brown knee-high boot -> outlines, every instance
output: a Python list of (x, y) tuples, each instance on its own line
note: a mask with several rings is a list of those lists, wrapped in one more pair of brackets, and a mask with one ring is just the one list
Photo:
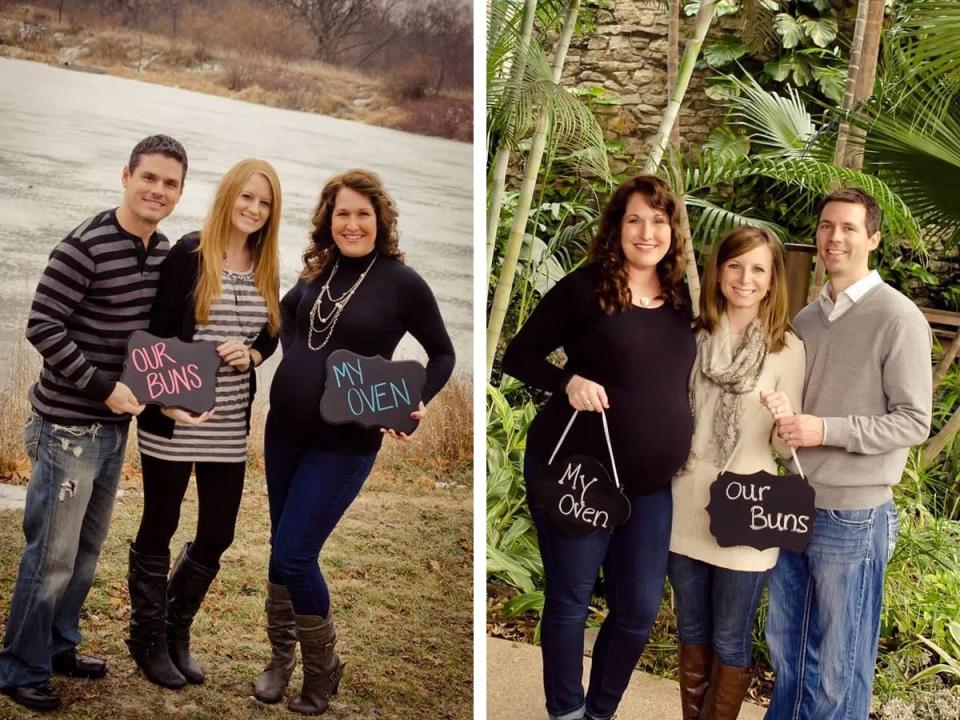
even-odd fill
[(267, 635), (271, 645), (272, 655), (270, 660), (255, 683), (254, 697), (263, 702), (268, 703), (280, 702), (296, 664), (296, 649), (297, 639), (292, 604), (286, 586), (268, 583), (268, 590), (265, 606), (267, 622)]
[(750, 684), (752, 673), (752, 667), (736, 667), (723, 664), (715, 657), (713, 662), (710, 681), (701, 716), (701, 720), (737, 720), (744, 699)]
[(687, 644), (681, 642), (679, 646), (679, 666), (678, 670), (681, 699), (682, 716), (683, 720), (699, 720), (707, 691), (711, 670), (712, 649), (709, 645)]
[(294, 614), (297, 639), (300, 645), (303, 673), (303, 686), (300, 694), (288, 702), (288, 709), (301, 714), (310, 715), (320, 715), (328, 709), (330, 696), (336, 695), (345, 664), (340, 660), (334, 649), (337, 639), (336, 631), (329, 612), (327, 616)]

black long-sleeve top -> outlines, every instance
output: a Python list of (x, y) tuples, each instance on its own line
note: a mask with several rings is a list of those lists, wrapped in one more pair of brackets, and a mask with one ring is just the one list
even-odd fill
[[(200, 234), (196, 231), (184, 235), (169, 252), (160, 268), (159, 286), (150, 314), (149, 332), (159, 337), (176, 337), (185, 342), (192, 342), (196, 328), (194, 292), (199, 277), (200, 255), (198, 251)], [(138, 426), (146, 431), (168, 438), (173, 437), (175, 421), (163, 414), (157, 405), (149, 405), (138, 418)], [(278, 337), (270, 334), (265, 325), (251, 346), (265, 361), (277, 349)], [(247, 430), (249, 430), (252, 404), (257, 390), (256, 373), (251, 364), (250, 370), (250, 390), (246, 413)]]
[[(503, 370), (525, 383), (554, 393), (530, 426), (526, 445), (545, 465), (573, 412), (564, 389), (566, 381), (573, 373), (603, 385), (611, 408), (606, 411), (619, 478), (627, 495), (640, 495), (666, 487), (687, 458), (692, 437), (693, 421), (688, 399), (688, 381), (697, 351), (688, 313), (667, 303), (656, 309), (633, 308), (608, 317), (600, 308), (595, 294), (600, 272), (597, 266), (590, 264), (567, 275), (546, 294), (510, 344), (503, 358)], [(557, 459), (579, 453), (590, 455), (611, 469), (599, 412), (581, 412), (559, 450)], [(560, 346), (569, 360), (562, 369), (545, 358)]]
[[(434, 297), (428, 285), (414, 270), (395, 259), (379, 255), (368, 274), (344, 308), (327, 344), (321, 350), (312, 350), (308, 345), (311, 311), (322, 287), (333, 270), (333, 262), (311, 283), (300, 279), (281, 301), (283, 356), (273, 380), (270, 393), (270, 418), (296, 445), (354, 455), (374, 454), (380, 447), (382, 435), (377, 428), (367, 429), (355, 424), (331, 425), (321, 418), (319, 407), (324, 387), (327, 356), (338, 349), (347, 349), (363, 356), (380, 355), (388, 360), (407, 331), (422, 345), (428, 356), (422, 399), (425, 405), (438, 393), (451, 375), (455, 360), (454, 350)], [(359, 258), (341, 256), (330, 289), (334, 297), (341, 296), (370, 264), (373, 253)], [(321, 344), (325, 334), (314, 331), (312, 343), (315, 348)], [(324, 314), (330, 312), (331, 304), (328, 298), (321, 307)]]

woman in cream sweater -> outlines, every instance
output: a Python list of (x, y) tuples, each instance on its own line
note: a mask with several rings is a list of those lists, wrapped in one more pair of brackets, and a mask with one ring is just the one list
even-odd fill
[(779, 241), (765, 230), (742, 225), (728, 233), (716, 246), (705, 270), (697, 330), (697, 357), (689, 384), (695, 427), (690, 457), (673, 482), (673, 516), (668, 574), (675, 593), (680, 646), (679, 671), (683, 719), (735, 720), (750, 682), (751, 626), (767, 575), (777, 562), (778, 549), (759, 550), (742, 546), (721, 548), (709, 531), (709, 487), (722, 469), (745, 474), (763, 470), (776, 474), (777, 467), (772, 448), (782, 456), (790, 451), (777, 437), (774, 418), (800, 407), (805, 365), (803, 342), (790, 330), (783, 253)]

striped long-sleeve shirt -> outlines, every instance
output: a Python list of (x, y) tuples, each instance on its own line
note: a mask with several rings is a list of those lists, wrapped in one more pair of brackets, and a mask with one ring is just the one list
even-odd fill
[(160, 266), (169, 249), (169, 241), (156, 231), (145, 248), (140, 238), (125, 231), (116, 219), (116, 210), (109, 210), (90, 218), (75, 229), (55, 247), (42, 274), (30, 309), (26, 336), (44, 358), (39, 381), (30, 388), (29, 399), (36, 412), (47, 419), (65, 424), (87, 424), (95, 422), (127, 422), (130, 416), (113, 414), (105, 404), (122, 372), (127, 339), (133, 331), (148, 328), (150, 310), (157, 290)]

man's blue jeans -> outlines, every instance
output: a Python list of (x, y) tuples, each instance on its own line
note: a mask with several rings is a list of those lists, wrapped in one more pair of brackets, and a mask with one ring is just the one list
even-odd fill
[(746, 667), (752, 663), (752, 627), (760, 597), (770, 571), (756, 572), (740, 571), (720, 567), (676, 553), (670, 552), (668, 564), (668, 573), (675, 596), (679, 640), (685, 644), (710, 646), (722, 663), (732, 667)]
[(51, 675), (51, 656), (77, 646), (82, 638), (78, 628), (80, 612), (93, 580), (98, 557), (108, 530), (123, 460), (128, 430), (128, 423), (69, 426), (55, 424), (33, 414), (22, 434), (32, 465), (31, 477), (27, 490), (23, 527), (26, 543), (21, 559), (8, 617), (4, 646), (0, 654), (0, 687), (9, 687), (47, 680)]
[(777, 677), (765, 720), (865, 720), (869, 714), (878, 641), (884, 574), (898, 535), (898, 516), (891, 501), (879, 507), (861, 510), (817, 510), (812, 541), (803, 554), (782, 551), (769, 583), (769, 608), (766, 636)]

